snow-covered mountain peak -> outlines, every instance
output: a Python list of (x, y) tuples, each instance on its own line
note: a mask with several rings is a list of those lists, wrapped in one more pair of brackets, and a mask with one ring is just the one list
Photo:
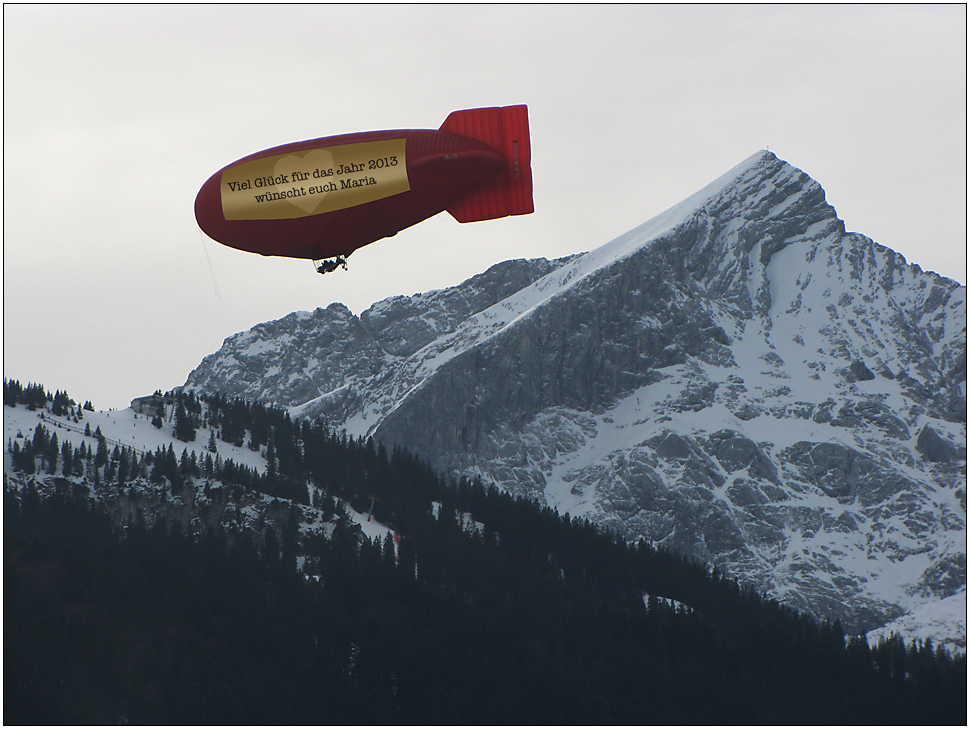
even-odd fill
[[(512, 298), (527, 303), (566, 291), (594, 272), (622, 261), (648, 245), (670, 237), (680, 228), (701, 226), (709, 228), (707, 237), (689, 251), (689, 258), (684, 261), (689, 267), (714, 254), (710, 244), (716, 241), (725, 248), (719, 258), (744, 259), (762, 240), (749, 236), (737, 237), (742, 224), (758, 223), (777, 235), (776, 227), (780, 225), (809, 237), (824, 231), (837, 230), (844, 233), (844, 227), (831, 206), (826, 203), (824, 191), (819, 184), (803, 172), (767, 151), (762, 151), (752, 156), (688, 198), (617, 238), (583, 255), (541, 279)], [(764, 264), (777, 249), (777, 244), (757, 251)], [(720, 230), (712, 223), (719, 221), (731, 221)], [(794, 242), (797, 238), (781, 238), (780, 244)], [(506, 308), (510, 302), (502, 301)]]
[(442, 469), (480, 475), (511, 491), (581, 514), (634, 539), (643, 537), (693, 555), (815, 614), (840, 618), (848, 629), (859, 631), (920, 622), (904, 616), (933, 615), (933, 625), (957, 625), (943, 638), (965, 646), (965, 623), (944, 620), (966, 584), (966, 288), (918, 267), (860, 234), (847, 232), (817, 181), (768, 152), (759, 152), (675, 207), (588, 253), (558, 260), (506, 261), (453, 288), (379, 302), (358, 317), (337, 306), (260, 325), (236, 343), (231, 339), (188, 377), (187, 386), (268, 401), (348, 431), (412, 449)]
[[(541, 307), (583, 285), (587, 278), (622, 262), (648, 246), (660, 247), (669, 265), (701, 272), (693, 277), (697, 288), (738, 286), (739, 304), (747, 314), (761, 301), (767, 301), (765, 276), (759, 263), (754, 263), (757, 285), (743, 284), (743, 270), (751, 265), (752, 250), (756, 250), (755, 261), (765, 265), (773, 253), (790, 243), (807, 241), (822, 235), (839, 235), (845, 231), (833, 208), (827, 204), (821, 186), (801, 171), (766, 151), (753, 155), (692, 196), (627, 233), (594, 250), (575, 257), (532, 283), (464, 320), (457, 328), (426, 344), (420, 355), (420, 377), (425, 378), (454, 356), (497, 335)], [(706, 234), (687, 251), (675, 247), (663, 250), (680, 230), (702, 228)], [(742, 225), (731, 221), (745, 221), (747, 232), (759, 227), (760, 235), (738, 235)], [(778, 240), (778, 231), (791, 228), (795, 235)], [(391, 298), (374, 306), (385, 309), (398, 301)]]

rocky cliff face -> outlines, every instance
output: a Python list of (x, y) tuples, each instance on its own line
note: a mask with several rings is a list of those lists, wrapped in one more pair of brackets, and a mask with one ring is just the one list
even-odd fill
[[(934, 638), (965, 645), (966, 577), (966, 288), (905, 262), (904, 258), (859, 234), (847, 233), (817, 182), (769, 153), (759, 153), (671, 210), (588, 254), (560, 260), (507, 261), (451, 289), (380, 301), (358, 317), (339, 304), (269, 322), (230, 338), (189, 376), (186, 386), (271, 402), (346, 430), (413, 449), (444, 469), (479, 475), (515, 492), (592, 519), (633, 539), (641, 536), (691, 554), (804, 610), (840, 620), (852, 632), (931, 625)], [(941, 629), (940, 604), (959, 615)]]

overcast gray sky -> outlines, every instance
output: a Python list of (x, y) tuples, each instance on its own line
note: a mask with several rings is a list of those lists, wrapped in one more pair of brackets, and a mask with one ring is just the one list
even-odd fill
[[(966, 284), (966, 6), (345, 6), (4, 6), (4, 376), (39, 382), (102, 408), (126, 407), (131, 398), (181, 384), (193, 368), (232, 334), (291, 312), (342, 302), (357, 313), (388, 296), (451, 286), (508, 258), (564, 255), (596, 248), (682, 200), (760, 149), (767, 148), (818, 180), (848, 227), (902, 253), (910, 261)], [(194, 196), (211, 173), (246, 154), (293, 141), (372, 129), (437, 128), (452, 110), (521, 103), (530, 106), (535, 214), (461, 226), (445, 213), (353, 254), (349, 271), (318, 276), (308, 261), (255, 256), (203, 239), (193, 217)]]

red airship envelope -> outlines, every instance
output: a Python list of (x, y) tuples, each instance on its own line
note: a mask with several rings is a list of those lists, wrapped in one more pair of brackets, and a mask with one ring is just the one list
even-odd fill
[(316, 260), (321, 272), (332, 270), (355, 250), (446, 210), (461, 223), (533, 213), (531, 152), (526, 105), (454, 111), (437, 130), (399, 130), (356, 133), (291, 143), (252, 154), (223, 168), (207, 180), (196, 197), (195, 212), (198, 224), (208, 236), (228, 246), (255, 253)]

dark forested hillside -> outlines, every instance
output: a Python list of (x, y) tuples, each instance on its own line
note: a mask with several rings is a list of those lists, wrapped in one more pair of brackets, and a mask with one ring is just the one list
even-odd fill
[[(895, 638), (870, 648), (864, 638), (845, 637), (839, 624), (821, 624), (678, 556), (646, 544), (627, 544), (587, 523), (470, 481), (451, 482), (406, 452), (334, 435), (319, 424), (293, 421), (282, 411), (237, 401), (185, 397), (182, 417), (267, 453), (265, 474), (214, 459), (177, 459), (166, 451), (104, 457), (51, 447), (52, 435), (43, 433), (10, 445), (4, 497), (4, 723), (757, 723), (966, 723), (966, 661), (925, 643), (907, 645)], [(135, 501), (152, 490), (193, 496), (197, 511), (270, 493), (280, 520), (257, 533), (226, 521), (171, 519), (165, 514), (118, 508), (113, 492)], [(349, 506), (393, 527), (400, 541), (371, 542), (345, 514)], [(330, 530), (302, 531), (311, 510), (329, 515)]]

